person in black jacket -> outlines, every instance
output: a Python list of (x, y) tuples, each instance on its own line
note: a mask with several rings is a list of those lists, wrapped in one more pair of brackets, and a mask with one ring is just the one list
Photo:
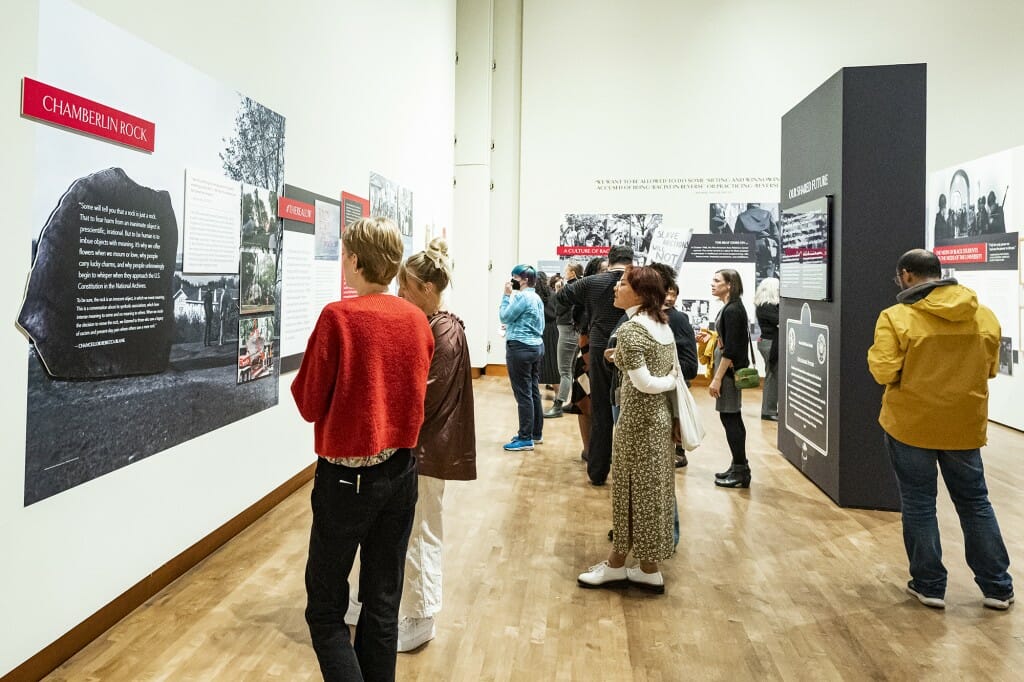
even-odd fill
[(630, 246), (617, 245), (610, 248), (608, 259), (608, 271), (571, 282), (555, 295), (556, 305), (570, 304), (584, 307), (587, 320), (590, 351), (589, 373), (592, 411), (591, 433), (587, 463), (589, 479), (592, 485), (601, 486), (605, 484), (611, 465), (612, 433), (612, 420), (610, 394), (611, 372), (603, 357), (611, 333), (622, 314), (620, 310), (614, 307), (614, 288), (626, 267), (633, 263), (634, 253)]
[[(668, 283), (664, 309), (668, 316), (668, 324), (674, 334), (678, 358), (682, 375), (688, 387), (699, 371), (695, 333), (687, 315), (675, 308), (675, 304), (679, 292), (674, 268), (663, 264), (653, 264), (653, 268), (661, 270)], [(686, 452), (682, 445), (677, 442), (675, 466), (679, 468), (687, 466), (688, 462)]]
[[(559, 305), (555, 296), (551, 296), (555, 317), (554, 321), (557, 331), (557, 352), (556, 356), (559, 375), (560, 379), (558, 391), (553, 406), (544, 414), (544, 418), (558, 418), (562, 417), (564, 405), (569, 401), (573, 382), (573, 362), (578, 346), (578, 334), (573, 326), (573, 309), (571, 305)], [(573, 281), (583, 276), (584, 269), (579, 263), (571, 262), (566, 264), (565, 271), (565, 278), (561, 287), (557, 288), (555, 293)]]
[(765, 377), (763, 387), (761, 411), (761, 420), (778, 421), (778, 379), (777, 375), (779, 319), (779, 280), (775, 278), (766, 278), (757, 287), (754, 299), (756, 317), (761, 331), (761, 336), (757, 343), (757, 348), (765, 362)]
[(545, 325), (542, 337), (544, 348), (544, 358), (541, 364), (540, 384), (545, 386), (548, 390), (553, 390), (552, 386), (560, 380), (556, 354), (558, 335), (555, 319), (554, 292), (551, 287), (546, 273), (540, 270), (537, 274), (537, 284), (535, 289), (544, 304)]
[[(747, 313), (742, 302), (743, 285), (739, 273), (731, 269), (722, 269), (714, 274), (711, 286), (711, 294), (726, 304), (719, 313), (715, 323), (715, 329), (718, 334), (718, 343), (714, 353), (715, 374), (709, 385), (709, 394), (716, 399), (716, 409), (724, 426), (732, 458), (732, 464), (726, 471), (716, 474), (715, 486), (733, 488), (749, 488), (751, 476), (745, 449), (746, 432), (741, 413), (741, 391), (735, 386), (734, 369), (749, 367), (750, 360), (747, 348), (749, 344), (749, 325)], [(707, 335), (703, 332), (700, 338), (702, 342), (706, 341)]]

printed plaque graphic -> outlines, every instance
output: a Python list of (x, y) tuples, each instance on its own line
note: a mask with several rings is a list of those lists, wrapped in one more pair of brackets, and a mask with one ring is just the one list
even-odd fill
[(786, 377), (785, 426), (800, 441), (803, 452), (802, 459), (806, 460), (808, 447), (824, 455), (828, 455), (829, 420), (828, 415), (828, 372), (830, 349), (829, 328), (825, 325), (811, 323), (810, 307), (806, 303), (802, 306), (800, 321), (790, 319), (786, 321)]

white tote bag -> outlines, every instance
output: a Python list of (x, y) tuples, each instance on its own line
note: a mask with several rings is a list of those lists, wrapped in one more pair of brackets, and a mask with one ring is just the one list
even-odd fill
[(692, 451), (700, 445), (705, 435), (705, 431), (695, 402), (683, 378), (677, 356), (673, 359), (676, 373), (674, 390), (670, 391), (670, 400), (673, 410), (673, 416), (680, 421), (681, 445), (687, 451)]

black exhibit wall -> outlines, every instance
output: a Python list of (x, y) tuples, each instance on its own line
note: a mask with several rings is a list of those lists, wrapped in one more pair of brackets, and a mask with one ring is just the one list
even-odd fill
[(925, 245), (926, 203), (926, 64), (843, 68), (782, 117), (781, 206), (784, 227), (794, 217), (793, 208), (822, 197), (829, 197), (827, 257), (829, 301), (811, 301), (783, 296), (780, 308), (780, 422), (778, 447), (787, 459), (841, 506), (891, 510), (900, 509), (897, 487), (877, 420), (882, 391), (868, 372), (866, 357), (879, 311), (895, 303), (895, 264), (902, 252)]

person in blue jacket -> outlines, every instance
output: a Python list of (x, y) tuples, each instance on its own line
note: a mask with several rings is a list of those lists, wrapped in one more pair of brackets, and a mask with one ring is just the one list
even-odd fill
[(505, 283), (504, 291), (499, 310), (499, 319), (506, 327), (506, 363), (512, 389), (518, 406), (519, 428), (517, 434), (503, 446), (506, 451), (520, 451), (533, 450), (536, 443), (542, 442), (544, 412), (539, 385), (543, 356), (544, 305), (535, 289), (537, 276), (535, 268), (521, 263), (512, 269), (510, 281)]

